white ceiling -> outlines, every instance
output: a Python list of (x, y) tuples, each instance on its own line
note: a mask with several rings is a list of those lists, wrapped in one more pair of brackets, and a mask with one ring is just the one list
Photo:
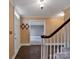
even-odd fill
[(43, 10), (40, 9), (40, 6), (39, 1), (41, 0), (13, 0), (13, 4), (16, 10), (17, 10), (20, 15), (25, 16), (54, 16), (54, 15), (59, 13), (65, 9), (63, 8), (66, 8), (70, 6), (70, 0), (46, 0), (46, 2)]

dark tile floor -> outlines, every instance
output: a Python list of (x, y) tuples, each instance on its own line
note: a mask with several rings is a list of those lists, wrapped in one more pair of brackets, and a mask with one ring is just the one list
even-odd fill
[(30, 46), (22, 46), (19, 51), (15, 58), (16, 59), (41, 59), (41, 46), (39, 45), (34, 45)]

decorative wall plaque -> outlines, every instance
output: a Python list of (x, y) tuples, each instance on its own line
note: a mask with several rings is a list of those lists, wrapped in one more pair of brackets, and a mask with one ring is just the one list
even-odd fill
[(24, 28), (28, 29), (29, 27), (29, 25), (28, 24), (24, 25), (26, 24), (21, 24), (21, 26), (20, 26), (23, 31)]

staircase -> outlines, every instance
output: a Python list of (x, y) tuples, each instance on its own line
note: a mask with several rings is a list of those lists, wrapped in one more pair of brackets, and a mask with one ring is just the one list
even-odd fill
[[(68, 26), (67, 28), (69, 21), (70, 23), (70, 18), (64, 22), (61, 26), (54, 31), (54, 32), (47, 36), (48, 35), (43, 35), (41, 36), (42, 40), (41, 51), (41, 59), (69, 59), (70, 52), (69, 54), (70, 50), (68, 46), (67, 48), (67, 42), (68, 44), (70, 43), (66, 41), (68, 40), (66, 39), (70, 39), (68, 33), (68, 29), (67, 31)], [(69, 50), (68, 51), (68, 49), (69, 49)]]
[(63, 53), (56, 54), (56, 59), (70, 59), (70, 48), (63, 48)]

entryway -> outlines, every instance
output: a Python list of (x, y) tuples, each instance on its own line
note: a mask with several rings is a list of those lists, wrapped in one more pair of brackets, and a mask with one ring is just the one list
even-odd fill
[(17, 11), (14, 11), (14, 42), (15, 54), (17, 53), (20, 46), (20, 17), (16, 15), (19, 15), (15, 12)]
[(31, 20), (29, 21), (30, 29), (29, 27), (30, 31), (29, 30), (30, 34), (30, 44), (35, 45), (41, 45), (42, 41), (41, 35), (44, 34), (44, 21), (42, 20)]

